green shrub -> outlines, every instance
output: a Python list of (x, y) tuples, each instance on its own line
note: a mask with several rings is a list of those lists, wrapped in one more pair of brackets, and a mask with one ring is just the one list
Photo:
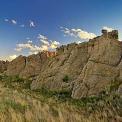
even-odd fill
[(0, 74), (0, 81), (2, 81), (4, 77), (4, 75)]
[(47, 89), (43, 88), (36, 90), (35, 91), (35, 92), (40, 94), (44, 96), (45, 98), (49, 98), (53, 97), (62, 102), (66, 101), (68, 101), (66, 100), (71, 98), (71, 92), (67, 91), (51, 91)]
[(69, 79), (69, 76), (67, 75), (65, 75), (63, 79), (63, 83), (64, 82), (68, 83)]
[(32, 89), (30, 88), (32, 81), (28, 80), (27, 80), (26, 79), (23, 85), (23, 88), (28, 89)]
[(116, 91), (119, 87), (121, 83), (122, 82), (117, 81), (113, 81), (113, 83), (112, 81), (109, 87), (108, 85), (108, 88), (109, 92)]

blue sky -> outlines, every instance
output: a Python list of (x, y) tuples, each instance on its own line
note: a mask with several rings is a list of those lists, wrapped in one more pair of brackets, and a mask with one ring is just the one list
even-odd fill
[[(18, 52), (14, 49), (16, 48), (16, 44), (26, 43), (27, 39), (25, 38), (29, 37), (32, 40), (34, 44), (40, 44), (39, 40), (37, 38), (38, 34), (44, 35), (45, 36), (50, 40), (55, 40), (61, 44), (72, 43), (70, 42), (79, 41), (83, 41), (84, 39), (77, 37), (73, 36), (70, 34), (66, 36), (64, 36), (64, 32), (63, 30), (62, 32), (60, 27), (64, 27), (63, 29), (67, 28), (70, 29), (79, 29), (83, 30), (87, 32), (93, 33), (96, 35), (100, 35), (100, 32), (103, 26), (109, 27), (111, 28), (118, 29), (120, 34), (121, 34), (122, 30), (122, 0), (0, 0), (0, 57), (3, 58), (7, 57), (11, 55), (28, 54), (28, 49), (25, 50), (21, 52)], [(30, 27), (30, 20), (34, 22), (35, 27)], [(16, 20), (17, 24), (12, 23), (12, 20)], [(20, 25), (23, 25), (23, 23), (25, 27), (20, 27)], [(7, 18), (8, 22), (4, 20)], [(122, 39), (122, 36), (120, 36), (120, 39)]]

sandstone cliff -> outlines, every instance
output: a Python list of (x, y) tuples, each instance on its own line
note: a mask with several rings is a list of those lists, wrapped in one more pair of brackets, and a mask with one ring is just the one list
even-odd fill
[(41, 52), (43, 53), (39, 53), (36, 55), (31, 55), (27, 57), (23, 56), (20, 56), (15, 59), (16, 60), (11, 61), (9, 65), (8, 66), (6, 73), (6, 75), (10, 76), (15, 75), (19, 75), (20, 77), (27, 78), (34, 77), (38, 75), (39, 75), (39, 74), (41, 70), (42, 65), (45, 63), (48, 57), (53, 57), (51, 56), (55, 55), (55, 53)]
[(2, 73), (7, 70), (7, 67), (9, 62), (7, 61), (0, 61), (0, 73)]
[(102, 30), (102, 35), (93, 39), (88, 42), (84, 42), (80, 44), (75, 44), (75, 43), (67, 45), (68, 46), (62, 46), (56, 50), (56, 54), (55, 52), (51, 53), (44, 52), (40, 53), (37, 55), (32, 55), (28, 57), (21, 56), (11, 62), (8, 67), (6, 74), (9, 75), (18, 75), (21, 77), (27, 78), (35, 76), (38, 76), (33, 81), (31, 85), (31, 89), (33, 90), (38, 89), (45, 88), (52, 91), (71, 91), (72, 93), (72, 97), (78, 99), (82, 98), (87, 96), (96, 95), (102, 91), (105, 87), (113, 81), (122, 81), (122, 44), (118, 39), (118, 31), (114, 30), (114, 31), (108, 33), (106, 30)]

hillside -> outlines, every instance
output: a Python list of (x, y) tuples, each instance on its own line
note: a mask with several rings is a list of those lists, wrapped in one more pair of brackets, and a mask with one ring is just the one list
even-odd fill
[(122, 81), (122, 44), (118, 39), (118, 31), (115, 30), (111, 32), (107, 32), (106, 30), (102, 30), (102, 35), (93, 39), (88, 42), (84, 42), (80, 44), (70, 44), (66, 46), (62, 46), (57, 49), (56, 52), (42, 52), (36, 55), (32, 55), (28, 57), (20, 56), (11, 62), (8, 66), (6, 73), (6, 75), (10, 76), (17, 75), (23, 78), (29, 78), (33, 79), (31, 86), (31, 90), (35, 90), (43, 88), (47, 89), (51, 91), (71, 91), (72, 93), (72, 97), (78, 99), (83, 98), (81, 97), (91, 96), (99, 94), (102, 90), (104, 90), (106, 86), (115, 81), (116, 82)]
[(102, 30), (102, 35), (83, 43), (77, 44), (74, 43), (62, 46), (57, 48), (56, 52), (41, 52), (35, 55), (31, 55), (27, 57), (23, 56), (20, 56), (10, 62), (0, 63), (0, 73), (1, 71), (0, 80), (0, 99), (0, 121), (21, 122), (25, 121), (30, 122), (58, 122), (97, 122), (121, 122), (122, 120), (122, 68), (122, 42), (118, 41), (118, 31), (114, 30), (111, 32), (107, 32), (106, 30)]
[(106, 91), (105, 91), (98, 96), (83, 98), (79, 100), (76, 100), (71, 98), (69, 93), (65, 92), (51, 92), (44, 89), (39, 90), (37, 91), (33, 91), (30, 89), (30, 85), (31, 81), (27, 79), (26, 80), (18, 77), (13, 77), (2, 75), (0, 75), (0, 121), (3, 122), (58, 122), (110, 122), (121, 122), (122, 120), (122, 103), (121, 94), (118, 94), (117, 90), (119, 86), (118, 84), (111, 84)]

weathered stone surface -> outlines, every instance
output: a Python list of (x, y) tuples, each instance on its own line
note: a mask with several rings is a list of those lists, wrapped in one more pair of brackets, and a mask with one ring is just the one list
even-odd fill
[(34, 77), (38, 75), (40, 73), (41, 67), (43, 63), (46, 59), (46, 56), (39, 53), (40, 54), (34, 55), (32, 55), (28, 57), (26, 57), (25, 62), (25, 66), (22, 71), (21, 71), (19, 75), (20, 75), (20, 77), (28, 78), (29, 77)]
[(20, 77), (27, 78), (34, 77), (38, 75), (40, 73), (41, 69), (41, 68), (46, 61), (48, 57), (52, 57), (56, 55), (55, 54), (53, 51), (52, 53), (48, 52), (41, 52), (43, 53), (39, 53), (35, 55), (35, 54), (28, 56), (29, 57), (21, 56), (17, 57), (17, 58), (9, 63), (6, 73), (8, 75), (19, 75)]
[(25, 68), (26, 62), (26, 57), (24, 56), (20, 56), (18, 57), (9, 63), (6, 73), (6, 75), (19, 75), (21, 71)]
[[(59, 91), (62, 90), (71, 90), (71, 82), (77, 78), (82, 70), (82, 69), (88, 60), (88, 55), (87, 44), (82, 45), (72, 44), (67, 46), (62, 46), (62, 47), (58, 49), (57, 54), (54, 58), (50, 59), (45, 65), (43, 65), (41, 72), (37, 80), (32, 83), (31, 88), (34, 89), (38, 89), (42, 87), (46, 87), (47, 89)], [(68, 76), (68, 81), (66, 82), (63, 81), (63, 78), (66, 76)]]
[(9, 63), (8, 61), (0, 61), (0, 73), (2, 73), (7, 70), (7, 67)]
[[(97, 94), (105, 88), (110, 82), (115, 80), (115, 79), (118, 75), (119, 71), (114, 67), (109, 66), (109, 65), (97, 63), (91, 62), (93, 61), (88, 61), (88, 62), (84, 68), (81, 74), (82, 75), (80, 75), (78, 81), (77, 80), (75, 83), (74, 88), (72, 93), (72, 97), (76, 98), (87, 97), (85, 96), (95, 95)], [(78, 83), (77, 85), (77, 83), (79, 80), (80, 84)]]
[(122, 97), (122, 84), (121, 84), (118, 89), (118, 92), (121, 97)]
[(120, 80), (122, 76), (121, 72), (121, 68), (120, 64), (122, 57), (122, 47), (121, 43), (114, 38), (111, 38), (111, 36), (114, 33), (112, 32), (113, 33), (107, 36), (108, 37), (104, 36), (98, 37), (90, 41), (90, 43), (88, 42), (91, 46), (91, 44), (93, 45), (92, 49), (89, 45), (88, 48), (90, 55), (90, 57), (87, 62), (80, 75), (76, 81), (75, 79), (74, 86), (72, 93), (72, 97), (78, 99), (84, 97), (93, 95), (97, 95), (99, 93), (109, 84), (113, 81)]
[[(72, 97), (76, 99), (80, 99), (80, 98), (93, 95), (97, 95), (100, 92), (108, 85), (113, 81), (119, 80), (122, 81), (122, 44), (118, 39), (118, 31), (113, 31), (108, 33), (107, 31), (103, 30), (102, 32), (102, 36), (99, 36), (93, 39), (88, 42), (80, 43), (82, 44), (77, 44), (73, 43), (66, 46), (62, 46), (55, 51), (57, 52), (43, 52), (36, 55), (32, 55), (28, 57), (21, 56), (11, 62), (8, 67), (7, 71), (7, 75), (20, 75), (18, 76), (27, 78), (30, 77), (37, 76), (35, 80), (32, 81), (31, 88), (33, 90), (38, 89), (45, 88), (52, 91), (72, 91)], [(66, 80), (64, 79), (67, 78)]]

